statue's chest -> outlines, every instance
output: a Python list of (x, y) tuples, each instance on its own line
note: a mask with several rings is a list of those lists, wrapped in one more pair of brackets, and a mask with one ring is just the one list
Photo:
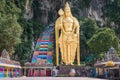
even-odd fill
[(64, 18), (63, 21), (64, 24), (73, 24), (73, 19), (71, 18)]
[(64, 20), (63, 18), (63, 22), (64, 28), (68, 29), (72, 29), (73, 27), (73, 19), (69, 18), (65, 18)]

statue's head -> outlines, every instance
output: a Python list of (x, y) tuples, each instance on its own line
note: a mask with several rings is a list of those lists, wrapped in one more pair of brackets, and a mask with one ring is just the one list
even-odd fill
[(64, 9), (64, 13), (66, 17), (71, 17), (72, 16), (70, 7), (68, 3), (67, 2)]

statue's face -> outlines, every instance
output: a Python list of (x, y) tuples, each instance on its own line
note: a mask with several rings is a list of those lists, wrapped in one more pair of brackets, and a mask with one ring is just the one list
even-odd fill
[(65, 9), (65, 15), (66, 17), (70, 17), (71, 15), (71, 11), (69, 9)]

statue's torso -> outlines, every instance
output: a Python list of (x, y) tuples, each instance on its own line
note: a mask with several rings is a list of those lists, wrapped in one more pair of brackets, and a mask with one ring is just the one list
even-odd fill
[(74, 26), (74, 22), (73, 18), (69, 17), (67, 18), (63, 18), (62, 22), (64, 31), (66, 32), (64, 33), (63, 31), (62, 35), (62, 39), (65, 43), (67, 40), (68, 44), (70, 42), (71, 44), (71, 40), (73, 43), (75, 38), (74, 39), (74, 35), (73, 31), (74, 27), (73, 24)]
[(67, 32), (72, 32), (73, 28), (73, 19), (69, 17), (67, 18), (63, 18), (63, 27), (66, 33)]

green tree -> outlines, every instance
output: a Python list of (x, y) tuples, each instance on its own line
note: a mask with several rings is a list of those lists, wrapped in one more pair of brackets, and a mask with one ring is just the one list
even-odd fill
[(0, 18), (0, 51), (1, 51), (5, 48), (6, 49), (11, 53), (13, 53), (14, 49), (13, 51), (13, 47), (17, 44), (20, 43), (20, 39), (21, 41), (20, 37), (22, 33), (22, 29), (20, 25), (17, 21), (16, 16), (13, 16), (15, 17), (8, 15), (10, 16), (5, 16)]
[(119, 46), (118, 42), (119, 44), (119, 39), (118, 38), (115, 34), (114, 30), (113, 30), (109, 28), (99, 28), (95, 33), (87, 42), (88, 46), (94, 51), (97, 53), (100, 53), (107, 52), (112, 45), (118, 52), (118, 44)]
[(83, 18), (81, 19), (80, 20), (80, 42), (81, 56), (81, 60), (84, 61), (86, 56), (87, 56), (91, 53), (90, 49), (87, 44), (87, 42), (92, 36), (98, 28), (98, 27), (94, 19), (90, 18)]
[(21, 41), (20, 37), (22, 33), (22, 29), (20, 24), (19, 24), (17, 20), (18, 20), (19, 16), (19, 15), (21, 11), (14, 3), (14, 0), (0, 0), (0, 53), (4, 48), (8, 50), (11, 55), (14, 53), (14, 46), (19, 43), (20, 43), (20, 39)]
[[(29, 60), (33, 50), (32, 48), (33, 44), (32, 46), (33, 38), (33, 23), (32, 25), (31, 21), (27, 21), (24, 19), (20, 19), (19, 22), (23, 29), (24, 29), (22, 34), (21, 37), (21, 43), (15, 46), (15, 50), (14, 57), (15, 58), (20, 61), (22, 65)], [(17, 59), (16, 56), (19, 56)]]
[[(20, 61), (23, 66), (25, 62), (30, 61), (32, 60), (33, 50), (33, 43), (37, 43), (36, 42), (40, 34), (44, 28), (41, 24), (39, 20), (36, 20), (33, 18), (29, 20), (26, 20), (24, 17), (24, 16), (26, 12), (25, 7), (27, 6), (26, 4), (26, 0), (14, 0), (15, 3), (14, 3), (17, 7), (21, 9), (21, 11), (18, 21), (19, 23), (22, 27), (23, 28), (23, 32), (21, 36), (21, 43), (15, 46), (15, 52), (13, 58), (14, 56), (14, 60), (15, 59)], [(29, 0), (30, 4), (29, 2), (29, 5), (33, 5), (33, 1), (32, 3), (33, 0)], [(40, 11), (35, 10), (34, 13), (35, 15), (35, 11), (38, 12)], [(33, 8), (35, 7), (33, 6), (32, 6)], [(18, 56), (20, 57), (15, 57), (17, 56)], [(35, 3), (34, 5), (36, 5)], [(38, 15), (40, 15), (39, 13)]]

